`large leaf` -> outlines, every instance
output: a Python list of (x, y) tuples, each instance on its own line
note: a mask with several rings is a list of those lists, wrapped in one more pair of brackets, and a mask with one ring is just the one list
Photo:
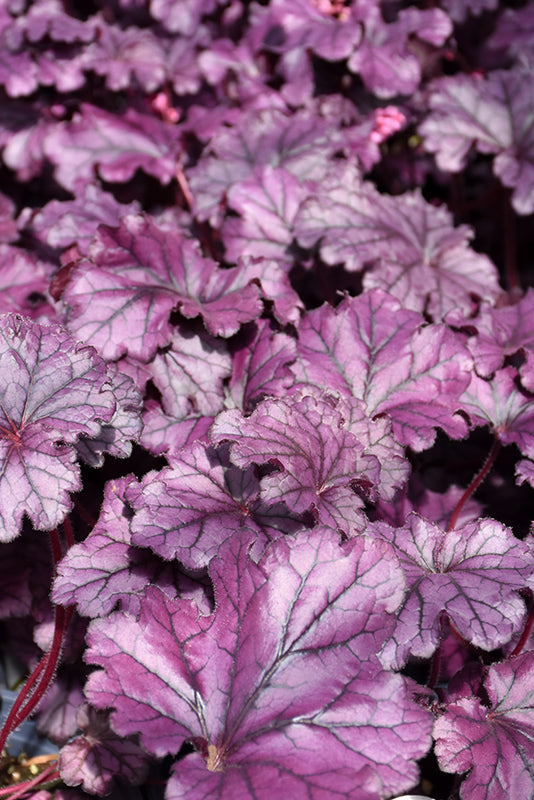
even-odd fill
[(225, 205), (226, 193), (230, 190), (239, 197), (239, 184), (252, 178), (257, 169), (265, 167), (282, 168), (301, 181), (309, 180), (318, 181), (324, 177), (331, 163), (332, 156), (343, 144), (343, 134), (328, 121), (304, 111), (289, 115), (277, 109), (259, 110), (252, 109), (239, 115), (238, 122), (231, 128), (225, 127), (213, 137), (198, 163), (186, 173), (189, 179), (195, 203), (194, 207), (195, 215), (202, 220), (209, 219), (213, 224), (221, 221), (221, 205)]
[(431, 445), (435, 437), (435, 427), (442, 427), (451, 437), (463, 437), (467, 431), (465, 421), (454, 413), (462, 407), (457, 398), (470, 381), (471, 357), (459, 338), (443, 325), (426, 325), (422, 316), (405, 308), (382, 290), (375, 289), (353, 299), (348, 297), (334, 310), (328, 304), (308, 313), (299, 330), (298, 360), (291, 368), (297, 378), (365, 401), (368, 417), (386, 414), (392, 421), (394, 436), (402, 443), (419, 451)]
[(435, 748), (441, 769), (449, 772), (468, 773), (461, 787), (460, 795), (463, 800), (501, 800), (505, 798), (528, 798), (534, 796), (534, 652), (528, 652), (500, 664), (495, 664), (488, 669), (485, 686), (490, 703), (488, 707), (475, 697), (461, 698), (449, 705), (445, 713), (437, 719), (434, 726)]
[(247, 467), (254, 463), (271, 463), (282, 469), (263, 478), (261, 493), (264, 501), (270, 503), (283, 501), (296, 512), (313, 511), (319, 522), (342, 530), (347, 533), (364, 525), (363, 502), (356, 489), (363, 488), (363, 498), (372, 497), (379, 480), (380, 464), (375, 456), (365, 454), (363, 446), (345, 424), (345, 419), (329, 397), (313, 391), (311, 386), (285, 399), (267, 399), (258, 404), (253, 413), (245, 419), (239, 410), (224, 411), (217, 417), (209, 435), (215, 445), (225, 441), (232, 441), (231, 458), (239, 467)]
[(84, 102), (71, 121), (57, 124), (47, 136), (45, 147), (47, 156), (56, 167), (55, 175), (58, 182), (69, 190), (79, 189), (80, 183), (94, 183), (96, 169), (104, 180), (112, 182), (124, 182), (131, 179), (137, 169), (142, 169), (166, 185), (176, 176), (176, 167), (182, 150), (179, 131), (174, 126), (167, 124), (148, 114), (142, 114), (130, 107), (124, 114), (111, 113)]
[(408, 699), (403, 679), (378, 668), (375, 653), (390, 630), (389, 615), (402, 599), (403, 579), (387, 544), (360, 536), (340, 546), (333, 532), (319, 528), (296, 538), (273, 542), (256, 566), (238, 539), (226, 545), (210, 566), (217, 606), (212, 616), (200, 616), (189, 603), (170, 600), (155, 587), (148, 589), (139, 619), (121, 612), (91, 623), (87, 661), (102, 668), (90, 675), (86, 693), (96, 707), (113, 707), (112, 727), (122, 735), (138, 732), (147, 751), (159, 756), (177, 752), (185, 738), (192, 741), (199, 752), (180, 761), (166, 791), (170, 797), (239, 796), (242, 800), (272, 798), (273, 783), (279, 776), (294, 798), (385, 798), (414, 784), (417, 774), (413, 761), (428, 749), (429, 714)]
[(259, 256), (292, 261), (286, 254), (293, 237), (293, 225), (301, 203), (307, 195), (306, 187), (286, 169), (266, 166), (256, 169), (249, 179), (240, 182), (230, 188), (227, 194), (228, 204), (242, 216), (238, 219), (230, 218), (225, 222), (222, 232), (228, 260), (234, 261), (241, 255)]
[(0, 318), (0, 540), (7, 541), (17, 536), (24, 513), (28, 515), (35, 527), (50, 530), (62, 521), (70, 507), (68, 493), (81, 487), (73, 446), (79, 437), (99, 435), (102, 423), (110, 422), (115, 410), (115, 401), (112, 393), (106, 390), (107, 373), (106, 366), (92, 348), (77, 344), (61, 326), (41, 326), (17, 315), (8, 314)]
[[(500, 292), (496, 268), (486, 256), (478, 254), (467, 245), (473, 233), (466, 225), (454, 228), (451, 214), (445, 209), (426, 202), (419, 191), (395, 196), (380, 194), (371, 182), (363, 181), (355, 168), (347, 167), (324, 180), (316, 195), (303, 204), (294, 225), (298, 241), (308, 248), (320, 239), (320, 255), (329, 264), (343, 263), (348, 271), (365, 270), (364, 288), (380, 287), (396, 297), (405, 307), (429, 314), (435, 319), (441, 319), (449, 310), (461, 308), (467, 313), (471, 310), (472, 295), (491, 300)], [(284, 218), (293, 223), (294, 214)]]
[(436, 155), (438, 166), (443, 170), (457, 172), (463, 167), (469, 150), (474, 146), (482, 153), (496, 154), (493, 169), (504, 185), (513, 189), (512, 204), (518, 214), (531, 214), (534, 210), (534, 169), (532, 165), (534, 142), (534, 127), (533, 123), (534, 97), (531, 67), (526, 66), (512, 70), (493, 70), (486, 76), (462, 74), (437, 81), (430, 99), (430, 113), (419, 129), (425, 140), (425, 147)]
[(216, 555), (222, 543), (231, 536), (250, 542), (258, 539), (265, 543), (266, 537), (280, 535), (280, 531), (291, 531), (303, 525), (280, 501), (275, 508), (265, 508), (259, 498), (259, 484), (252, 467), (243, 471), (230, 464), (225, 450), (217, 451), (200, 443), (195, 443), (171, 458), (171, 466), (155, 474), (149, 473), (139, 486), (132, 484), (127, 494), (129, 502), (136, 513), (131, 522), (132, 542), (137, 545), (150, 547), (165, 559), (179, 558), (187, 567), (196, 568), (204, 566)]
[(409, 653), (424, 658), (430, 657), (440, 642), (440, 613), (445, 612), (461, 635), (472, 644), (489, 652), (509, 641), (524, 619), (526, 607), (517, 592), (529, 585), (534, 565), (533, 557), (527, 546), (516, 540), (508, 529), (492, 519), (479, 520), (447, 532), (413, 512), (401, 528), (392, 528), (380, 523), (376, 524), (376, 531), (393, 545), (406, 574), (407, 592), (398, 616), (395, 633), (385, 647), (384, 655), (387, 663), (404, 664)]
[(115, 359), (126, 352), (147, 362), (158, 348), (170, 344), (173, 329), (169, 321), (170, 311), (178, 308), (185, 317), (194, 317), (201, 314), (209, 331), (214, 335), (230, 336), (238, 330), (240, 324), (261, 315), (262, 305), (255, 264), (249, 269), (220, 269), (214, 261), (203, 257), (193, 243), (182, 236), (157, 225), (146, 216), (130, 216), (123, 219), (120, 228), (101, 227), (90, 251), (91, 260), (81, 262), (72, 275), (63, 297), (68, 306), (68, 325), (80, 337), (94, 344), (106, 358)]

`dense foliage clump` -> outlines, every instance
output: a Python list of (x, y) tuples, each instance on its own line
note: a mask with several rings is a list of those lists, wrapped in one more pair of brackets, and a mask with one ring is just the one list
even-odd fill
[[(105, 794), (116, 800), (390, 800), (411, 791), (441, 800), (497, 800), (534, 797), (534, 547), (530, 530), (534, 496), (534, 293), (530, 258), (534, 193), (534, 2), (359, 0), (6, 0), (0, 8), (0, 607), (5, 690), (26, 676), (0, 734), (0, 797), (77, 800)], [(50, 755), (20, 754), (13, 743), (19, 727), (31, 714), (49, 744)]]

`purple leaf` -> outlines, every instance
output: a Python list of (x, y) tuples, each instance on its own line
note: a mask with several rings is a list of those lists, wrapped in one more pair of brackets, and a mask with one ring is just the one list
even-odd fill
[(143, 415), (143, 422), (144, 426), (140, 439), (140, 444), (156, 456), (165, 453), (176, 453), (184, 447), (189, 447), (194, 441), (202, 441), (205, 445), (209, 444), (207, 433), (213, 421), (211, 417), (195, 415), (178, 420), (165, 414), (158, 403), (147, 403), (147, 408)]
[(49, 274), (45, 264), (40, 261), (27, 250), (0, 243), (0, 313), (16, 312), (28, 317), (36, 318), (49, 316), (55, 320), (55, 312), (47, 300), (47, 293), (49, 282)]
[(347, 430), (344, 418), (328, 396), (308, 388), (286, 399), (266, 399), (259, 403), (247, 419), (237, 410), (223, 412), (216, 419), (210, 433), (210, 440), (217, 445), (225, 441), (232, 441), (231, 456), (234, 463), (245, 469), (254, 463), (275, 463), (281, 470), (261, 479), (261, 497), (267, 503), (284, 502), (298, 514), (312, 509), (319, 523), (342, 529), (347, 534), (355, 529), (362, 529), (364, 522), (360, 487), (364, 487), (363, 496), (373, 498), (381, 467), (375, 456), (365, 455), (363, 446), (354, 435)]
[(506, 305), (495, 308), (484, 303), (475, 318), (462, 318), (461, 314), (451, 313), (446, 320), (450, 324), (465, 328), (470, 335), (468, 346), (474, 357), (477, 374), (487, 379), (498, 369), (504, 366), (505, 358), (521, 352), (525, 360), (519, 369), (524, 387), (530, 391), (534, 391), (534, 290), (528, 288), (524, 296), (515, 305)]
[(258, 168), (250, 178), (231, 186), (227, 194), (228, 205), (241, 215), (240, 219), (230, 218), (224, 224), (222, 233), (228, 259), (233, 262), (241, 255), (257, 256), (292, 261), (285, 253), (293, 238), (293, 226), (299, 207), (308, 193), (304, 185), (287, 170), (282, 168), (274, 168), (268, 165), (262, 168)]
[(532, 554), (524, 544), (516, 540), (508, 529), (493, 519), (480, 519), (448, 532), (412, 512), (403, 527), (394, 529), (379, 523), (373, 524), (378, 534), (394, 546), (406, 575), (407, 593), (398, 615), (396, 630), (391, 640), (386, 643), (383, 656), (388, 664), (402, 665), (409, 654), (424, 658), (430, 657), (439, 643), (440, 632), (439, 619), (441, 612), (445, 612), (461, 635), (474, 646), (490, 651), (506, 643), (524, 621), (525, 607), (517, 592), (529, 584), (534, 563)]
[(435, 748), (441, 769), (449, 772), (468, 773), (461, 787), (461, 800), (500, 800), (505, 797), (531, 797), (534, 791), (534, 748), (533, 744), (534, 724), (533, 686), (534, 666), (534, 652), (527, 652), (517, 657), (488, 668), (485, 687), (490, 703), (488, 708), (475, 697), (461, 698), (449, 705), (445, 713), (434, 724)]
[(136, 614), (139, 609), (139, 595), (150, 579), (146, 571), (137, 569), (133, 556), (128, 518), (124, 513), (125, 505), (124, 494), (132, 476), (110, 482), (106, 486), (102, 512), (96, 525), (85, 540), (71, 547), (59, 565), (53, 589), (53, 602), (62, 605), (76, 604), (80, 614), (91, 617), (104, 616), (110, 613), (117, 603)]
[(454, 413), (463, 406), (457, 398), (469, 381), (472, 359), (457, 337), (443, 325), (426, 325), (421, 315), (401, 307), (399, 303), (381, 290), (375, 289), (355, 298), (346, 298), (335, 310), (326, 305), (309, 313), (300, 326), (297, 362), (291, 368), (297, 379), (318, 385), (343, 395), (352, 395), (364, 401), (368, 417), (385, 414), (391, 419), (395, 439), (417, 451), (429, 447), (435, 438), (435, 427), (441, 427), (453, 438), (462, 438), (467, 432), (465, 421)]
[(121, 26), (105, 24), (101, 21), (97, 26), (97, 38), (84, 52), (84, 68), (104, 77), (108, 88), (115, 92), (139, 85), (146, 92), (153, 92), (163, 84), (167, 76), (165, 42), (149, 29), (143, 29), (130, 25), (126, 29)]
[(10, 198), (0, 193), (0, 243), (5, 243), (13, 241), (18, 238), (18, 226), (15, 220), (15, 207)]
[(275, 333), (267, 320), (259, 319), (242, 332), (241, 338), (237, 342), (232, 357), (232, 372), (228, 385), (229, 397), (235, 405), (245, 413), (252, 411), (257, 402), (267, 395), (283, 397), (286, 390), (294, 381), (288, 366), (296, 359), (296, 341), (284, 333)]
[(104, 454), (108, 453), (117, 458), (126, 458), (131, 454), (133, 442), (139, 441), (142, 428), (141, 412), (142, 408), (142, 399), (131, 378), (125, 374), (121, 373), (115, 364), (111, 363), (108, 367), (108, 379), (114, 395), (116, 403), (115, 411), (109, 422), (102, 425), (97, 436), (89, 437), (81, 437), (75, 445), (78, 456), (84, 461), (94, 467), (104, 464)]
[(531, 68), (525, 67), (513, 70), (493, 70), (485, 79), (478, 75), (459, 75), (437, 81), (430, 99), (430, 114), (419, 127), (427, 149), (435, 154), (439, 169), (457, 173), (464, 165), (467, 154), (472, 147), (485, 154), (496, 154), (493, 167), (495, 173), (506, 187), (513, 188), (512, 203), (517, 214), (531, 214), (534, 210), (534, 170), (532, 166), (532, 153), (534, 145), (534, 131), (532, 120), (534, 105)]
[(114, 778), (119, 778), (132, 785), (142, 783), (146, 776), (148, 768), (147, 757), (141, 747), (134, 740), (119, 737), (109, 728), (108, 715), (104, 712), (95, 710), (84, 704), (78, 710), (77, 717), (78, 727), (82, 729), (83, 733), (61, 748), (59, 766), (61, 777), (68, 786), (82, 785), (85, 790), (93, 794), (103, 795), (107, 793)]
[(150, 13), (157, 20), (170, 32), (185, 35), (193, 35), (202, 17), (213, 12), (221, 0), (150, 0)]
[(124, 182), (131, 179), (137, 169), (141, 169), (167, 185), (176, 175), (176, 169), (181, 153), (181, 134), (177, 128), (130, 108), (122, 115), (110, 113), (84, 102), (71, 121), (57, 124), (47, 136), (45, 144), (46, 155), (55, 166), (55, 179), (68, 190), (77, 190), (79, 184), (94, 183), (96, 170), (104, 180), (110, 182)]
[[(448, 525), (453, 511), (466, 490), (458, 486), (450, 486), (448, 490), (441, 494), (426, 489), (416, 478), (412, 477), (410, 481), (397, 491), (395, 495), (391, 500), (378, 502), (373, 517), (394, 527), (403, 527), (411, 511), (415, 511), (421, 516), (445, 529)], [(460, 527), (469, 522), (474, 522), (481, 515), (482, 505), (472, 497), (463, 505), (456, 527)]]
[(25, 38), (34, 44), (47, 37), (57, 42), (72, 43), (76, 41), (90, 42), (94, 35), (93, 19), (83, 21), (65, 13), (64, 4), (58, 0), (36, 0), (28, 8), (21, 20)]
[(486, 380), (473, 373), (470, 384), (465, 390), (461, 398), (463, 407), (476, 424), (489, 424), (499, 440), (505, 445), (516, 443), (522, 454), (534, 460), (534, 399), (521, 390), (516, 384), (516, 373), (512, 367), (505, 367), (497, 371), (491, 380)]
[(362, 180), (355, 168), (346, 168), (322, 183), (320, 192), (313, 198), (304, 203), (295, 224), (297, 238), (303, 246), (310, 247), (319, 239), (321, 256), (329, 264), (344, 263), (348, 271), (361, 271), (367, 269), (363, 280), (365, 289), (379, 287), (396, 297), (405, 307), (429, 314), (435, 319), (440, 319), (449, 311), (460, 308), (467, 313), (471, 310), (473, 295), (492, 300), (500, 293), (497, 270), (487, 257), (479, 254), (467, 246), (473, 232), (466, 226), (453, 227), (451, 214), (442, 207), (436, 207), (426, 202), (419, 191), (396, 196), (379, 194), (372, 183)]
[(68, 327), (79, 337), (94, 344), (107, 359), (116, 359), (127, 353), (143, 361), (151, 359), (158, 348), (167, 346), (172, 341), (173, 329), (169, 321), (170, 312), (178, 308), (184, 316), (191, 318), (201, 314), (210, 333), (229, 337), (237, 331), (241, 323), (250, 321), (261, 314), (263, 307), (256, 281), (260, 268), (252, 263), (249, 268), (220, 269), (214, 261), (203, 257), (196, 246), (179, 234), (158, 226), (146, 216), (131, 216), (123, 219), (120, 228), (101, 227), (90, 250), (91, 260), (82, 261), (73, 273), (63, 296), (68, 308)]
[(243, 799), (272, 797), (272, 779), (284, 773), (295, 798), (345, 796), (387, 795), (411, 787), (418, 777), (412, 760), (425, 753), (429, 743), (429, 715), (408, 699), (403, 678), (380, 670), (374, 654), (390, 630), (386, 611), (393, 612), (403, 596), (402, 574), (384, 543), (359, 536), (342, 546), (326, 529), (316, 529), (299, 538), (272, 542), (257, 566), (235, 539), (210, 566), (217, 602), (213, 616), (199, 616), (189, 603), (168, 600), (156, 587), (148, 589), (139, 620), (120, 612), (92, 623), (89, 635), (88, 661), (103, 668), (90, 676), (86, 692), (97, 707), (113, 706), (112, 727), (123, 736), (139, 731), (145, 749), (159, 756), (177, 751), (183, 739), (192, 739), (200, 753), (183, 759), (168, 788), (171, 797), (182, 797), (197, 785), (199, 800), (214, 790), (220, 797), (223, 787), (237, 787)]
[(230, 537), (253, 541), (258, 538), (261, 543), (266, 542), (266, 534), (279, 533), (272, 529), (262, 530), (261, 522), (255, 520), (254, 512), (259, 508), (259, 485), (252, 469), (242, 471), (230, 465), (222, 453), (218, 453), (198, 442), (172, 458), (171, 467), (164, 469), (155, 475), (150, 473), (143, 480), (140, 486), (132, 485), (126, 498), (136, 513), (131, 522), (133, 544), (151, 548), (165, 559), (177, 558), (189, 568), (202, 568), (216, 555), (222, 543)]
[[(443, 0), (442, 5), (454, 22), (463, 22), (469, 14), (478, 16), (487, 10), (494, 10), (498, 4), (498, 0)], [(505, 12), (512, 10), (506, 8)]]
[(237, 123), (231, 128), (224, 127), (213, 137), (196, 166), (186, 171), (195, 203), (194, 214), (201, 220), (211, 219), (212, 224), (219, 222), (221, 215), (221, 203), (230, 189), (237, 193), (239, 183), (251, 179), (256, 169), (268, 166), (285, 169), (300, 181), (321, 181), (331, 166), (333, 156), (343, 143), (342, 134), (328, 122), (306, 111), (298, 112), (290, 116), (277, 109), (255, 111), (251, 110), (241, 114)]
[(452, 25), (450, 19), (441, 9), (433, 8), (423, 10), (413, 7), (401, 9), (394, 21), (386, 24), (382, 13), (381, 4), (373, 0), (365, 0), (356, 5), (356, 18), (364, 28), (364, 36), (360, 45), (348, 60), (348, 68), (359, 76), (369, 90), (381, 98), (388, 98), (400, 94), (411, 94), (415, 92), (421, 80), (422, 68), (421, 58), (412, 42), (419, 40), (440, 47), (452, 32)]
[(84, 703), (83, 685), (85, 678), (85, 672), (78, 661), (73, 665), (63, 666), (40, 704), (36, 724), (38, 731), (58, 744), (63, 744), (78, 732), (78, 724), (76, 718), (77, 709)]
[(147, 371), (161, 394), (163, 408), (166, 414), (178, 420), (192, 413), (213, 416), (222, 409), (224, 393), (223, 380), (231, 375), (231, 360), (227, 350), (226, 342), (201, 332), (197, 334), (187, 330), (184, 325), (174, 331), (169, 347), (157, 354), (148, 366)]
[(118, 203), (110, 193), (102, 191), (97, 185), (86, 184), (82, 188), (78, 187), (75, 199), (70, 201), (51, 200), (31, 219), (31, 227), (51, 247), (67, 247), (75, 243), (81, 255), (85, 255), (100, 223), (118, 227), (121, 217), (139, 212), (139, 205), (136, 201), (126, 204)]
[(0, 478), (0, 539), (7, 542), (18, 534), (23, 515), (27, 514), (35, 527), (47, 530), (59, 525), (70, 507), (68, 492), (80, 489), (79, 471), (75, 463), (74, 445), (79, 436), (98, 435), (101, 424), (111, 421), (115, 408), (114, 396), (106, 388), (107, 373), (105, 364), (90, 347), (79, 345), (59, 326), (41, 326), (17, 315), (7, 315), (0, 318), (0, 448), (2, 459)]

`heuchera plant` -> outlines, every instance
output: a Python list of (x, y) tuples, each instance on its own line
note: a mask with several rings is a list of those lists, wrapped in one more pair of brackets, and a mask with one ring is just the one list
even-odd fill
[[(443, 800), (527, 800), (534, 797), (534, 544), (534, 281), (531, 262), (534, 196), (534, 1), (530, 0), (111, 0), (5, 0), (0, 5), (0, 645), (4, 700), (0, 739), (0, 799), (86, 800), (94, 795), (126, 800), (390, 800), (409, 794)], [(47, 741), (45, 752), (24, 754), (16, 743), (20, 725), (29, 718)], [(4, 698), (18, 681), (18, 696), (10, 708)]]

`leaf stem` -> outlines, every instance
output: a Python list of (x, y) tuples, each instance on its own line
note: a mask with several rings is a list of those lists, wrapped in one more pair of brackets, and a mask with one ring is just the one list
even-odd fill
[(25, 781), (0, 789), (0, 798), (9, 798), (9, 800), (18, 800), (26, 795), (29, 790), (36, 788), (45, 788), (41, 785), (44, 783), (48, 786), (51, 781), (56, 781), (60, 779), (60, 774), (55, 763), (30, 780)]
[[(49, 650), (41, 659), (26, 681), (11, 709), (0, 732), (0, 753), (4, 749), (9, 735), (31, 714), (46, 692), (52, 681), (60, 659), (63, 641), (73, 612), (73, 607), (65, 608), (61, 606), (55, 606), (54, 632), (52, 642)], [(54, 566), (56, 567), (62, 556), (61, 544), (57, 528), (49, 532)], [(68, 539), (70, 534), (66, 534)]]
[(455, 528), (462, 509), (467, 501), (477, 489), (486, 477), (494, 463), (496, 457), (500, 447), (500, 442), (496, 437), (482, 467), (478, 473), (473, 479), (462, 495), (453, 512), (448, 526), (447, 531), (451, 531)]
[(529, 592), (529, 607), (527, 619), (522, 633), (520, 638), (511, 652), (509, 656), (511, 658), (520, 654), (526, 644), (534, 623), (534, 604), (532, 594), (532, 592)]

